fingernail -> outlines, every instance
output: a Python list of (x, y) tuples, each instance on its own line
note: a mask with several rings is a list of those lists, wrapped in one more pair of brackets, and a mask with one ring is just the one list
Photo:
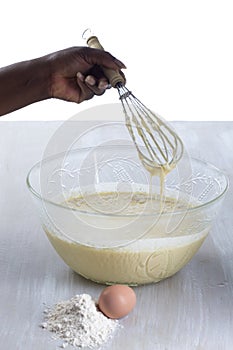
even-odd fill
[(84, 81), (84, 77), (82, 73), (81, 72), (77, 72), (77, 75), (76, 73), (77, 78), (81, 80), (82, 81)]
[(103, 90), (107, 89), (109, 84), (105, 82), (99, 82), (98, 88), (102, 90)]
[(118, 66), (120, 68), (126, 68), (125, 64), (119, 60), (115, 58), (114, 61)]
[(90, 85), (94, 86), (96, 83), (95, 79), (91, 76), (87, 76), (85, 80), (85, 82), (89, 84)]

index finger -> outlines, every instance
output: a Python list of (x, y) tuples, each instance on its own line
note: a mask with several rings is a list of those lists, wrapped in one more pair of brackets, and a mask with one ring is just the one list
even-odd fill
[(103, 50), (92, 48), (90, 48), (86, 47), (84, 51), (84, 59), (91, 65), (98, 65), (103, 66), (107, 68), (114, 69), (114, 70), (125, 69), (126, 67), (124, 63), (112, 55), (108, 52)]

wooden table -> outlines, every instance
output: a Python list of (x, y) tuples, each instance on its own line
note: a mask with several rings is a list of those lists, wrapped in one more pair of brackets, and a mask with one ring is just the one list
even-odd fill
[[(51, 334), (38, 326), (42, 321), (45, 305), (51, 305), (63, 299), (68, 299), (76, 294), (89, 293), (96, 299), (104, 286), (87, 281), (69, 269), (58, 256), (49, 243), (41, 227), (25, 183), (25, 178), (30, 167), (39, 160), (50, 137), (61, 122), (0, 122), (0, 268), (0, 349), (16, 350), (54, 350), (59, 343), (51, 339)], [(233, 350), (233, 191), (230, 185), (221, 213), (217, 219), (210, 235), (198, 253), (186, 267), (173, 277), (157, 284), (139, 287), (135, 289), (137, 296), (137, 307), (129, 316), (121, 321), (123, 327), (104, 349), (119, 350), (125, 349), (140, 350)], [(211, 162), (225, 171), (233, 182), (233, 122), (177, 122), (176, 127), (183, 139), (190, 154), (201, 159)]]

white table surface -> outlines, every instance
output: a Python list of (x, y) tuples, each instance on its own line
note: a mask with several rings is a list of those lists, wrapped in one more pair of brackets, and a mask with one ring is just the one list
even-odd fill
[[(0, 121), (0, 285), (0, 349), (13, 350), (54, 350), (59, 343), (51, 339), (51, 333), (38, 327), (42, 320), (45, 305), (52, 305), (61, 300), (68, 299), (76, 294), (89, 293), (96, 299), (104, 286), (86, 280), (75, 273), (63, 263), (49, 243), (42, 229), (24, 180), (29, 169), (41, 156), (50, 137), (61, 122), (10, 122)], [(173, 277), (159, 283), (135, 288), (137, 296), (137, 306), (129, 316), (121, 321), (123, 327), (103, 349), (116, 350), (125, 349), (140, 350), (233, 350), (233, 191), (230, 185), (221, 213), (216, 220), (210, 235), (192, 261)], [(225, 171), (233, 183), (233, 122), (177, 122), (176, 127), (184, 141), (191, 155), (211, 162)]]

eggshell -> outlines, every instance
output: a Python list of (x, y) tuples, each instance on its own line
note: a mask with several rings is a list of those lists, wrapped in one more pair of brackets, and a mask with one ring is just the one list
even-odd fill
[(113, 285), (105, 288), (102, 292), (99, 297), (98, 304), (100, 310), (108, 317), (112, 319), (118, 319), (123, 317), (130, 313), (134, 307), (136, 303), (136, 295), (133, 289), (128, 286), (124, 285)]

